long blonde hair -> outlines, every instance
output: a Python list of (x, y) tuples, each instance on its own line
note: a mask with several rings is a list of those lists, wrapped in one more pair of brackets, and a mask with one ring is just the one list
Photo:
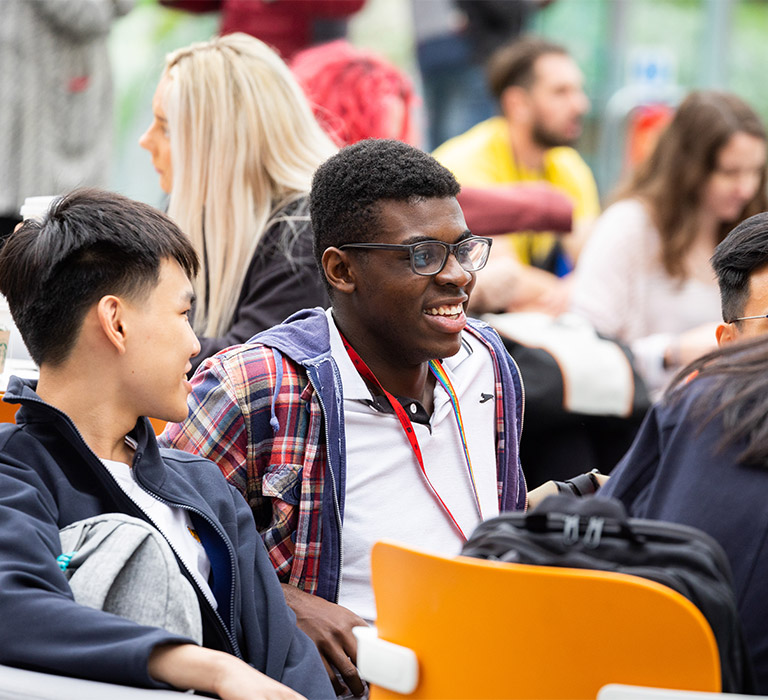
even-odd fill
[(194, 283), (197, 300), (193, 327), (200, 336), (221, 336), (229, 329), (246, 274), (259, 241), (281, 208), (307, 194), (315, 168), (337, 150), (317, 123), (304, 95), (287, 67), (274, 51), (256, 38), (238, 32), (184, 48), (168, 55), (163, 78), (167, 77), (164, 103), (170, 138), (173, 181), (168, 212), (193, 243), (201, 259), (203, 272)]

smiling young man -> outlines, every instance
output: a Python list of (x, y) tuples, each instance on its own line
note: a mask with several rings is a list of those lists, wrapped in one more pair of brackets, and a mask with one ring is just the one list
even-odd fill
[[(198, 259), (189, 241), (169, 218), (152, 208), (111, 193), (85, 189), (60, 199), (42, 221), (28, 221), (10, 237), (0, 253), (0, 287), (40, 373), (37, 383), (12, 377), (4, 400), (21, 404), (15, 425), (0, 426), (0, 658), (0, 664), (119, 684), (201, 690), (226, 700), (295, 699), (301, 697), (279, 680), (311, 698), (333, 696), (315, 647), (296, 626), (246, 504), (211, 462), (180, 452), (159, 449), (148, 416), (173, 421), (186, 417), (190, 360), (201, 348), (186, 318), (193, 300), (191, 278), (198, 272)], [(74, 581), (87, 577), (87, 566), (78, 562), (90, 545), (63, 551), (60, 530), (81, 524), (84, 532), (109, 518), (122, 522), (129, 515), (169, 552), (164, 566), (148, 568), (137, 552), (126, 553), (142, 595), (122, 598), (117, 580), (97, 606)], [(147, 606), (175, 604), (189, 590), (188, 615), (200, 635), (188, 635), (163, 629), (162, 619), (144, 616)], [(108, 567), (91, 566), (98, 573), (86, 585), (86, 593), (110, 578), (121, 551), (110, 541)]]
[(369, 571), (370, 545), (384, 536), (444, 554), (456, 554), (476, 523), (501, 511), (526, 507), (526, 490), (518, 458), (523, 396), (518, 372), (497, 335), (486, 324), (467, 319), (465, 312), (479, 270), (486, 263), (491, 241), (471, 235), (455, 197), (460, 188), (451, 173), (424, 152), (397, 141), (365, 140), (342, 150), (317, 170), (309, 200), (317, 255), (332, 298), (332, 310), (304, 310), (245, 344), (225, 351), (205, 362), (193, 379), (189, 419), (164, 433), (165, 443), (212, 458), (247, 498), (300, 627), (314, 639), (339, 690), (342, 680), (355, 695), (364, 691), (354, 665), (357, 650), (351, 628), (376, 618)]

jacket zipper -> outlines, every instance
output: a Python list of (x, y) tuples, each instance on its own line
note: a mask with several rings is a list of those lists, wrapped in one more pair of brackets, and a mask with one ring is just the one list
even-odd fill
[[(517, 362), (508, 351), (507, 354), (511, 360), (517, 372), (518, 379), (520, 383), (521, 393), (521, 406), (520, 429), (518, 439), (518, 456), (519, 454), (519, 448), (523, 433), (525, 412), (525, 390), (524, 381)], [(527, 512), (529, 505), (529, 494), (524, 472), (520, 468), (520, 474), (522, 478), (522, 486), (525, 490), (525, 500), (523, 512)]]
[[(329, 468), (328, 470), (331, 476), (334, 507), (338, 531), (338, 536), (339, 560), (337, 570), (337, 579), (333, 602), (337, 604), (339, 599), (343, 561), (342, 534), (342, 522), (340, 513), (339, 498), (335, 476), (332, 468), (330, 464), (330, 448), (329, 431), (326, 426), (325, 434), (326, 450)], [(312, 385), (319, 402), (324, 418), (326, 418), (327, 414), (321, 394), (318, 390), (308, 372), (309, 381)]]
[(525, 412), (525, 392), (524, 381), (522, 375), (520, 371), (519, 366), (515, 359), (507, 351), (507, 354), (510, 358), (516, 369), (521, 388), (521, 410), (520, 433), (519, 438), (521, 438), (523, 433)]
[[(228, 540), (214, 522), (199, 510), (189, 505), (168, 501), (143, 485), (135, 472), (135, 480), (139, 487), (151, 496), (168, 507), (181, 509), (194, 514), (207, 522), (225, 544), (230, 558), (231, 569), (230, 592), (230, 627), (227, 627), (218, 611), (214, 608), (188, 568), (181, 558), (171, 542), (142, 508), (126, 494), (131, 501), (142, 511), (149, 521), (164, 537), (176, 555), (180, 564), (187, 572), (197, 588), (202, 594), (215, 618), (220, 624), (225, 633), (235, 655), (242, 659), (243, 657), (236, 639), (231, 631), (235, 626), (234, 612), (235, 608), (235, 598), (234, 593), (236, 581), (235, 582), (234, 552)], [(139, 454), (136, 463), (142, 458)]]
[[(214, 609), (173, 546), (170, 541), (139, 504), (134, 501), (123, 489), (102, 463), (96, 454), (88, 446), (78, 428), (65, 413), (38, 398), (25, 397), (23, 401), (38, 403), (46, 409), (53, 411), (65, 420), (68, 427), (72, 429), (91, 455), (98, 461), (102, 473), (106, 473), (119, 490), (145, 517), (147, 521), (160, 532), (173, 551), (179, 562), (202, 595), (216, 619), (221, 625), (233, 651), (239, 658), (243, 658), (236, 640), (223, 621), (217, 610)], [(209, 523), (226, 545), (230, 556), (230, 561), (234, 562), (234, 553), (227, 539), (216, 525), (205, 514), (190, 506), (182, 504), (174, 504), (161, 497), (148, 489), (136, 477), (135, 482), (146, 492), (159, 501), (170, 507), (177, 507), (194, 513)], [(230, 613), (232, 629), (234, 629), (234, 595), (235, 581), (234, 566), (231, 566)], [(136, 462), (140, 461), (142, 455), (139, 454)]]

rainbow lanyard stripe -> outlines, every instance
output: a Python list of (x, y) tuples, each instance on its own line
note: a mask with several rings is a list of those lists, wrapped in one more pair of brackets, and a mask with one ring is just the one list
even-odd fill
[(443, 365), (439, 361), (433, 360), (429, 360), (429, 367), (436, 378), (448, 395), (451, 403), (463, 448), (466, 463), (480, 520), (482, 521), (482, 513), (476, 481), (469, 452), (463, 420), (461, 413), (457, 394)]
[[(399, 421), (406, 437), (413, 451), (423, 477), (431, 492), (463, 539), (468, 539), (454, 516), (435, 488), (426, 472), (422, 454), (410, 418), (398, 400), (382, 386), (370, 369), (342, 334), (339, 333), (345, 348), (353, 364), (361, 376), (382, 392), (389, 402)], [(479, 497), (470, 458), (457, 395), (443, 366), (438, 361), (429, 361), (429, 368), (446, 391), (450, 399), (462, 442), (476, 505), (481, 522), (482, 514)]]

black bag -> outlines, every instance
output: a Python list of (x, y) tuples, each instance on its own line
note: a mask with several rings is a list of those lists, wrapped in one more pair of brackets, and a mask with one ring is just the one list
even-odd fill
[(723, 692), (755, 693), (755, 680), (745, 643), (732, 586), (730, 566), (722, 547), (710, 536), (694, 528), (666, 522), (628, 518), (623, 505), (616, 499), (579, 498), (564, 493), (546, 498), (537, 508), (527, 513), (517, 512), (506, 513), (481, 523), (462, 548), (463, 555), (503, 562), (613, 571), (647, 578), (672, 588), (693, 602), (705, 616), (713, 631), (720, 654)]

